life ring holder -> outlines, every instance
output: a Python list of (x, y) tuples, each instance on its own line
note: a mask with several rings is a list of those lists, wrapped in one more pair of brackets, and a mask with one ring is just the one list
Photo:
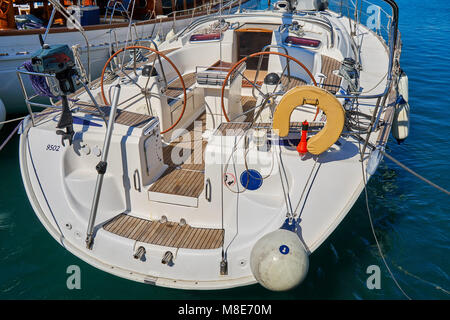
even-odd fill
[[(230, 120), (225, 109), (224, 98), (225, 88), (227, 83), (230, 76), (242, 63), (251, 58), (263, 55), (272, 55), (270, 54), (281, 56), (293, 61), (298, 65), (306, 72), (313, 82), (316, 87), (317, 83), (314, 77), (307, 67), (302, 63), (293, 57), (279, 52), (266, 51), (264, 52), (259, 52), (255, 53), (243, 58), (236, 63), (234, 65), (228, 72), (223, 82), (221, 90), (221, 107), (225, 118), (229, 123)], [(318, 111), (317, 109), (316, 116), (317, 116)]]
[(281, 99), (274, 112), (272, 129), (281, 137), (286, 137), (289, 133), (291, 115), (295, 108), (299, 105), (298, 101), (303, 101), (303, 104), (313, 103), (327, 115), (327, 121), (321, 131), (308, 139), (307, 148), (309, 153), (316, 155), (320, 154), (327, 150), (339, 139), (345, 124), (345, 111), (341, 104), (336, 97), (326, 90), (318, 87), (306, 85), (306, 86), (296, 87), (288, 91)]
[(107, 67), (113, 58), (117, 56), (118, 54), (127, 50), (136, 49), (142, 49), (150, 51), (157, 55), (161, 56), (163, 58), (170, 64), (177, 74), (177, 75), (180, 80), (183, 91), (183, 106), (180, 115), (176, 121), (167, 129), (159, 133), (164, 134), (171, 130), (179, 123), (183, 116), (186, 108), (187, 100), (187, 96), (185, 84), (184, 80), (181, 74), (175, 64), (165, 55), (163, 53), (149, 47), (136, 45), (137, 46), (128, 46), (119, 50), (112, 55), (106, 62), (102, 70), (101, 77), (101, 81), (100, 83), (102, 99), (106, 105), (110, 105), (105, 95), (104, 88), (104, 75)]

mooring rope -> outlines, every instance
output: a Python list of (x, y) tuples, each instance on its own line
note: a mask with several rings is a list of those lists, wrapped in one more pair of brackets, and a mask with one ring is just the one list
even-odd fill
[(421, 180), (440, 191), (450, 196), (450, 192), (447, 190), (432, 182), (414, 171), (384, 151), (383, 150), (379, 150), (382, 154), (399, 166)]
[(0, 125), (9, 123), (14, 122), (25, 119), (28, 115), (27, 116), (23, 116), (18, 118), (11, 119), (0, 122)]
[[(404, 164), (390, 155), (385, 151), (379, 148), (378, 147), (379, 152), (380, 152), (389, 159), (406, 171), (407, 171), (424, 182), (428, 184), (438, 190), (448, 195), (450, 195), (450, 191), (432, 182), (413, 170), (408, 167)], [(373, 150), (378, 149), (372, 143), (368, 142), (367, 141), (367, 146), (371, 148)], [(357, 138), (358, 137), (359, 141), (366, 141), (360, 137), (360, 133), (356, 133)]]
[[(21, 120), (17, 126), (15, 128), (4, 141), (1, 145), (0, 148), (0, 152), (12, 138), (21, 126), (23, 122), (23, 118), (24, 119), (29, 116), (28, 115), (26, 116), (14, 119), (8, 120), (1, 122), (0, 123), (1, 124), (8, 123)], [(42, 116), (57, 112), (60, 110), (58, 109), (50, 112), (42, 113), (37, 114), (36, 117)]]
[(0, 147), (0, 151), (2, 150), (11, 139), (13, 136), (18, 130), (22, 123), (22, 120), (9, 135), (5, 140)]
[[(390, 268), (386, 260), (377, 237), (374, 226), (369, 205), (369, 201), (367, 187), (367, 182), (364, 165), (364, 156), (361, 149), (361, 138), (358, 132), (358, 147), (360, 155), (362, 174), (364, 186), (365, 199), (366, 207), (370, 224), (371, 230), (377, 246), (380, 256), (382, 260), (393, 280), (395, 284), (401, 292), (408, 300), (412, 300), (410, 296), (406, 293), (397, 280)], [(359, 126), (359, 116), (357, 113), (357, 121)], [(359, 110), (359, 103), (357, 99), (357, 105)]]
[(394, 262), (392, 260), (392, 263), (394, 266), (405, 274), (418, 280), (429, 285), (434, 287), (435, 290), (441, 291), (446, 294), (449, 295), (450, 295), (450, 291), (444, 288), (439, 285), (424, 279), (410, 272), (402, 267), (398, 265)]

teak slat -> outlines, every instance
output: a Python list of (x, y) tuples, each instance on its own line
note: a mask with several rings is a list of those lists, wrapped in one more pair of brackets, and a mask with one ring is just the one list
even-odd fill
[[(205, 166), (204, 159), (204, 153), (207, 143), (202, 140), (196, 141), (194, 138), (201, 139), (201, 135), (199, 133), (200, 138), (196, 137), (194, 133), (194, 126), (193, 124), (187, 128), (188, 132), (179, 142), (173, 142), (169, 145), (163, 148), (163, 157), (164, 161), (169, 167), (163, 175), (154, 183), (150, 187), (147, 191), (162, 193), (198, 198), (203, 190), (204, 186), (204, 170)], [(182, 155), (183, 162), (178, 164), (173, 163), (171, 156), (174, 148), (180, 148), (180, 151), (186, 152), (190, 152), (189, 156), (183, 157)], [(197, 121), (202, 121), (202, 127), (205, 127), (206, 117), (204, 113), (197, 118)]]
[(134, 240), (156, 245), (179, 248), (198, 249), (215, 249), (220, 247), (223, 243), (223, 237), (224, 229), (199, 228), (193, 227), (186, 224), (182, 226), (178, 223), (172, 222), (167, 222), (163, 223), (156, 221), (151, 221), (135, 217), (125, 214), (121, 214), (112, 219), (103, 226), (103, 229), (119, 236)]
[(323, 74), (327, 77), (324, 81), (324, 83), (323, 87), (327, 90), (334, 94), (339, 90), (342, 79), (342, 78), (338, 76), (333, 73), (334, 70), (339, 70), (342, 63), (337, 60), (327, 56), (322, 55), (322, 64), (321, 73)]

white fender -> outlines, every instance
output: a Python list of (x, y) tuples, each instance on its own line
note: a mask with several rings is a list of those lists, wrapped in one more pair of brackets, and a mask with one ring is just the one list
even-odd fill
[[(1, 122), (5, 121), (6, 117), (6, 109), (4, 104), (2, 100), (0, 98), (0, 122)], [(4, 124), (0, 123), (0, 129), (4, 126), (2, 125)]]
[(279, 229), (265, 235), (257, 241), (251, 251), (250, 266), (253, 274), (255, 278), (261, 285), (270, 290), (277, 291), (284, 291), (292, 289), (301, 283), (306, 277), (309, 267), (309, 259), (308, 254), (296, 233), (283, 229)]
[(395, 112), (392, 127), (392, 133), (394, 137), (398, 142), (400, 144), (407, 138), (409, 134), (409, 118), (410, 108), (409, 104), (405, 101), (402, 102), (404, 103), (400, 103), (395, 106)]
[(155, 37), (154, 42), (154, 43), (152, 43), (150, 44), (150, 48), (155, 49), (156, 49), (154, 44), (155, 42), (156, 45), (157, 46), (158, 46), (163, 42), (160, 35), (159, 34)]
[(176, 34), (174, 30), (175, 29), (172, 29), (167, 33), (165, 41), (170, 41)]
[(399, 79), (398, 86), (398, 91), (399, 95), (403, 96), (404, 99), (407, 103), (409, 100), (409, 89), (408, 78), (406, 74), (402, 70), (402, 73)]
[(408, 103), (409, 96), (408, 87), (408, 78), (406, 74), (402, 71), (398, 84), (399, 101), (395, 107), (395, 112), (392, 127), (392, 134), (399, 144), (403, 142), (407, 138), (409, 134), (410, 111), (410, 107)]

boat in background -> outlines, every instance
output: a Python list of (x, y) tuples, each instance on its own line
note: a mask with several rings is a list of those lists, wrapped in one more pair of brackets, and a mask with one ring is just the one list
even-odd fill
[[(92, 80), (99, 76), (104, 63), (112, 53), (120, 49), (126, 42), (131, 18), (132, 31), (128, 39), (129, 43), (137, 43), (154, 37), (158, 43), (165, 39), (166, 35), (180, 30), (192, 21), (196, 17), (214, 12), (220, 1), (216, 0), (183, 2), (182, 7), (174, 5), (170, 8), (163, 8), (161, 0), (136, 1), (133, 16), (130, 16), (133, 8), (134, 0), (112, 0), (100, 2), (93, 0), (85, 0), (77, 2), (67, 1), (61, 2), (73, 19), (77, 20), (84, 30), (84, 37), (67, 18), (54, 9), (51, 1), (44, 1), (0, 0), (0, 33), (0, 77), (4, 80), (0, 89), (0, 98), (6, 107), (8, 113), (22, 113), (27, 111), (23, 101), (17, 93), (21, 89), (16, 75), (16, 68), (31, 58), (32, 53), (41, 48), (40, 37), (48, 44), (66, 43), (70, 46), (79, 44), (78, 50), (85, 68), (89, 71)], [(51, 28), (46, 30), (49, 20)], [(87, 54), (89, 49), (90, 62)]]
[(32, 73), (19, 70), (19, 76), (30, 74), (60, 81), (55, 91), (60, 101), (37, 115), (32, 113), (24, 123), (19, 146), (20, 167), (26, 193), (39, 220), (55, 240), (76, 256), (99, 269), (127, 279), (160, 286), (183, 289), (222, 289), (258, 283), (273, 291), (290, 290), (307, 277), (310, 257), (345, 218), (378, 167), (396, 116), (396, 103), (408, 96), (400, 64), (401, 42), (398, 30), (399, 8), (394, 0), (381, 0), (376, 3), (388, 10), (386, 34), (362, 23), (364, 11), (358, 4), (373, 5), (365, 0), (345, 7), (342, 1), (280, 0), (266, 10), (238, 10), (228, 13), (221, 12), (196, 19), (171, 39), (154, 48), (138, 45), (128, 46), (114, 53), (105, 64), (100, 78), (90, 87), (74, 88), (73, 77), (79, 74), (70, 58), (64, 64), (47, 66), (48, 51), (69, 52), (66, 46), (44, 48), (35, 54)]

